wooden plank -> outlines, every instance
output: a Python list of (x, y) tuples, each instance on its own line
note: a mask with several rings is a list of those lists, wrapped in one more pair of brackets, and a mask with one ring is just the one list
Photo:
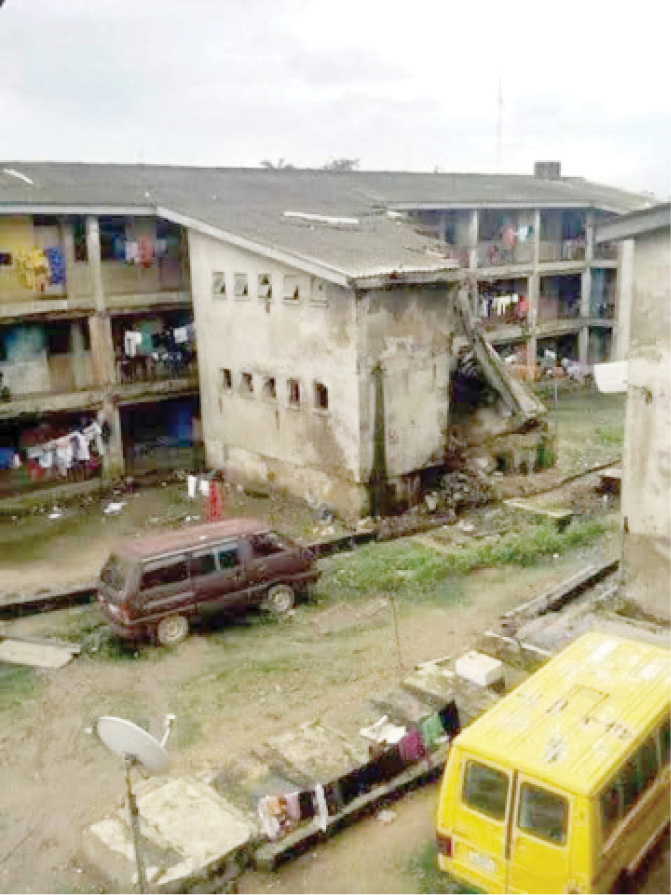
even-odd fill
[(548, 611), (558, 608), (586, 587), (596, 583), (617, 569), (619, 565), (619, 559), (612, 559), (602, 564), (596, 564), (588, 566), (557, 586), (524, 603), (509, 610), (503, 614), (503, 618), (510, 618), (527, 613), (541, 615)]

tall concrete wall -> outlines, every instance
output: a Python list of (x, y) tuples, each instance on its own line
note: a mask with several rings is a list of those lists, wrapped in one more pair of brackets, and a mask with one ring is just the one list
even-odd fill
[(669, 229), (637, 236), (635, 248), (629, 358), (629, 379), (627, 400), (622, 509), (625, 569), (631, 595), (649, 611), (666, 617), (670, 615), (671, 545), (671, 309)]
[(381, 371), (384, 413), (386, 475), (392, 480), (443, 463), (448, 410), (449, 362), (451, 350), (448, 296), (446, 287), (409, 286), (363, 292), (358, 305), (360, 337), (361, 477), (367, 482), (373, 467), (376, 435), (375, 426), (375, 403), (376, 389), (373, 371), (378, 366)]
[[(225, 469), (234, 478), (271, 482), (319, 502), (328, 503), (347, 515), (358, 513), (362, 497), (359, 457), (359, 406), (355, 301), (354, 292), (322, 282), (301, 272), (191, 231), (189, 235), (194, 312), (198, 333), (198, 351), (204, 440), (208, 464)], [(297, 277), (302, 297), (296, 302), (283, 299), (284, 275)], [(314, 388), (317, 381), (328, 388), (328, 411), (315, 407)], [(272, 300), (259, 297), (257, 286), (259, 273), (272, 278)], [(235, 274), (247, 274), (249, 296), (234, 295)], [(227, 296), (213, 295), (213, 274), (226, 275)], [(288, 380), (297, 379), (300, 389), (300, 406), (291, 406)], [(275, 378), (276, 399), (263, 395), (264, 380)], [(242, 373), (252, 374), (254, 394), (244, 392)], [(231, 371), (232, 389), (222, 383), (223, 369)]]

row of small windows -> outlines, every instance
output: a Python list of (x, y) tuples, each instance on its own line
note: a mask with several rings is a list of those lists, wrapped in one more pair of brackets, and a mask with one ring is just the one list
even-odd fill
[[(314, 381), (312, 392), (312, 405), (315, 409), (325, 411), (329, 410), (329, 394), (328, 387), (320, 381)], [(301, 382), (297, 379), (290, 378), (286, 382), (286, 400), (289, 407), (301, 407), (303, 400)], [(271, 376), (264, 376), (260, 385), (260, 393), (264, 399), (273, 401), (278, 399), (277, 379)], [(236, 389), (239, 393), (246, 396), (254, 396), (257, 384), (251, 372), (242, 372)], [(228, 368), (221, 368), (220, 373), (220, 387), (224, 392), (234, 392), (234, 380), (232, 370)]]
[[(217, 299), (223, 299), (230, 295), (237, 299), (246, 299), (250, 297), (250, 279), (248, 273), (239, 273), (229, 274), (222, 272), (213, 272), (212, 277), (212, 294)], [(291, 302), (300, 302), (309, 293), (312, 300), (319, 302), (324, 301), (323, 284), (317, 284), (316, 292), (312, 293), (309, 287), (310, 279), (306, 277), (290, 274), (284, 274), (282, 278), (282, 289), (281, 296), (284, 301)], [(270, 303), (274, 296), (272, 275), (261, 273), (256, 276), (256, 298)]]

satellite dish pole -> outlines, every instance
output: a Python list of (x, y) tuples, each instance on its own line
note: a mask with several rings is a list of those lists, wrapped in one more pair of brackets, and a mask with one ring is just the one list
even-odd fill
[(497, 115), (496, 138), (497, 169), (500, 174), (502, 170), (502, 146), (503, 124), (503, 81), (500, 76), (498, 84)]
[(164, 732), (160, 742), (143, 729), (127, 720), (110, 716), (99, 717), (93, 726), (93, 730), (105, 746), (124, 760), (127, 797), (137, 873), (138, 891), (143, 895), (147, 890), (146, 875), (142, 853), (138, 805), (132, 786), (131, 769), (136, 765), (140, 766), (149, 773), (158, 774), (162, 773), (167, 769), (169, 761), (165, 748), (175, 718), (174, 714), (167, 714), (164, 721)]

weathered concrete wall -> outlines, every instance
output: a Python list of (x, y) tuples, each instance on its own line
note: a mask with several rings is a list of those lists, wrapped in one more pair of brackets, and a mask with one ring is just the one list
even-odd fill
[(361, 294), (357, 306), (360, 334), (359, 388), (361, 412), (361, 477), (367, 482), (373, 470), (376, 438), (376, 390), (374, 369), (380, 367), (384, 400), (384, 449), (387, 478), (394, 479), (443, 462), (448, 412), (449, 357), (451, 350), (447, 287), (414, 286), (370, 291)]
[[(360, 509), (359, 426), (355, 301), (353, 292), (318, 281), (283, 265), (227, 245), (212, 238), (191, 232), (189, 238), (195, 319), (197, 327), (204, 442), (208, 462), (241, 479), (268, 481), (309, 498), (335, 506), (341, 513), (354, 514)], [(299, 276), (302, 293), (298, 302), (283, 299), (284, 275)], [(329, 410), (315, 408), (314, 382), (323, 383), (328, 388)], [(257, 286), (259, 274), (271, 276), (272, 299), (259, 297)], [(235, 274), (247, 274), (248, 296), (234, 296)], [(213, 295), (213, 274), (226, 274), (227, 295)], [(300, 405), (290, 405), (288, 380), (296, 379), (300, 387)], [(264, 394), (264, 381), (269, 377), (275, 378), (276, 399)], [(244, 391), (242, 374), (252, 374), (253, 394)], [(223, 370), (231, 370), (231, 389), (222, 380)]]
[(669, 229), (636, 237), (634, 260), (634, 279), (630, 337), (629, 366), (622, 506), (622, 524), (624, 529), (625, 569), (631, 594), (649, 611), (666, 617), (670, 615), (671, 548), (671, 411), (671, 310)]

